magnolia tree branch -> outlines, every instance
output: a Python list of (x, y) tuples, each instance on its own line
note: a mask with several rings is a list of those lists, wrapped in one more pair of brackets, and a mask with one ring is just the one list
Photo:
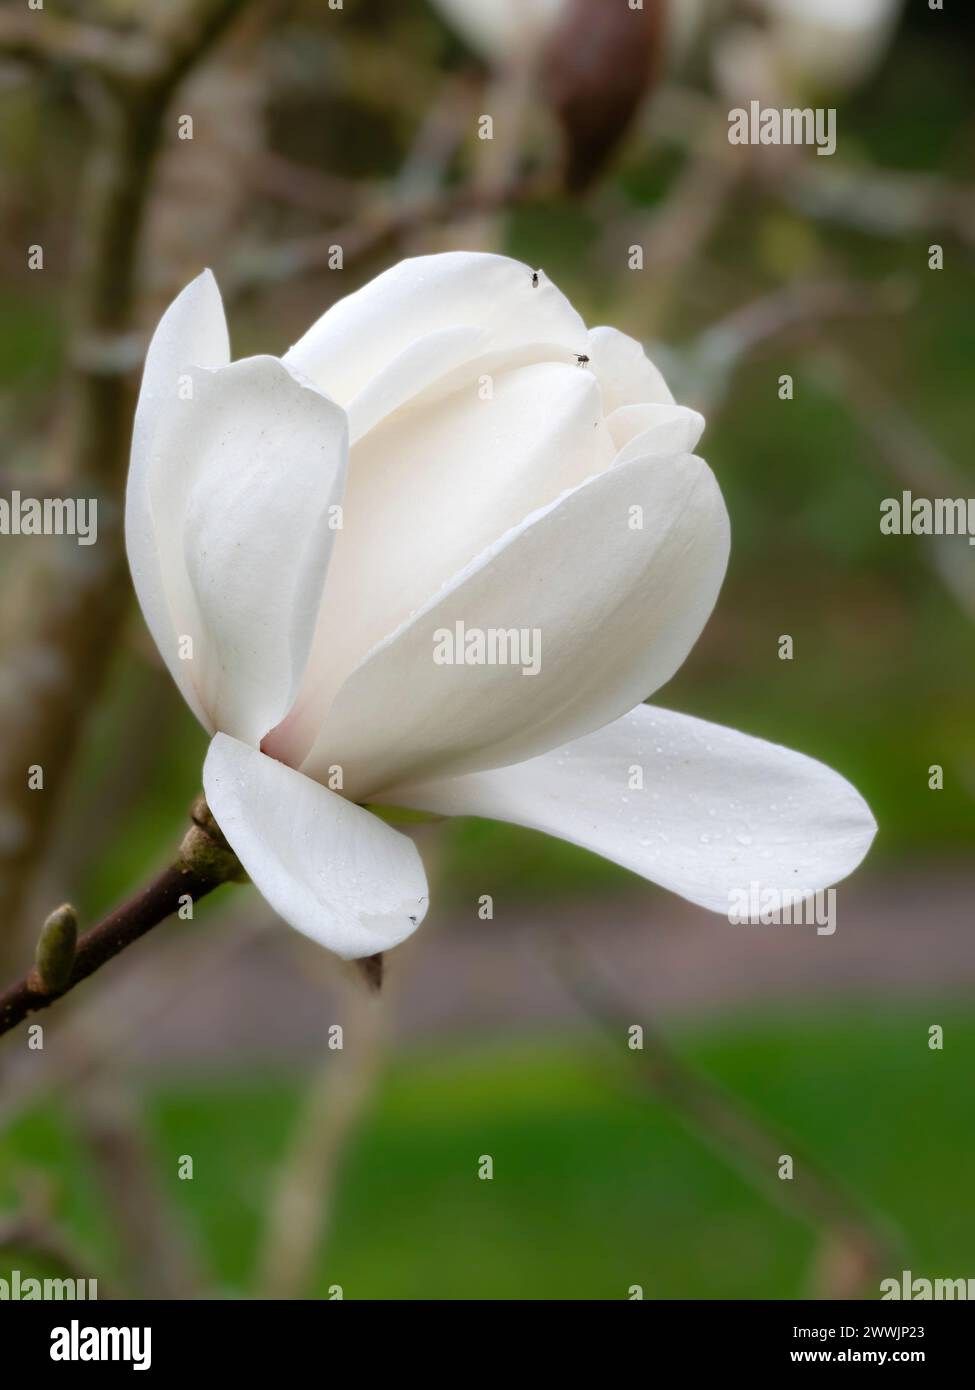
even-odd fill
[[(971, 487), (964, 472), (894, 395), (849, 353), (836, 348), (826, 352), (820, 364), (833, 391), (852, 410), (860, 426), (876, 447), (874, 455), (881, 473), (890, 477), (900, 487), (930, 498), (965, 498)], [(975, 621), (975, 583), (966, 536), (929, 536), (924, 550), (928, 561), (949, 594), (969, 619)]]
[(143, 66), (152, 60), (152, 50), (138, 37), (127, 37), (97, 25), (80, 22), (41, 10), (28, 10), (26, 6), (18, 12), (13, 11), (0, 15), (0, 57), (42, 69), (64, 67), (111, 73), (127, 70), (132, 66)]
[(382, 199), (358, 212), (352, 219), (335, 227), (329, 234), (305, 237), (243, 252), (227, 280), (226, 297), (231, 299), (265, 286), (327, 270), (336, 247), (342, 249), (344, 270), (378, 256), (414, 233), (458, 219), (524, 206), (544, 198), (555, 187), (549, 174), (517, 176), (502, 186), (486, 189), (466, 185), (439, 190), (404, 202), (395, 196)]
[(854, 281), (827, 280), (793, 284), (754, 299), (705, 329), (696, 337), (687, 353), (693, 376), (697, 407), (713, 411), (723, 404), (739, 366), (752, 354), (771, 341), (797, 331), (811, 329), (833, 319), (859, 319), (901, 313), (910, 307), (909, 292), (901, 280), (894, 278), (878, 286)]
[[(196, 903), (223, 883), (242, 878), (240, 863), (226, 845), (201, 798), (194, 808), (194, 825), (183, 840), (177, 859), (134, 896), (74, 942), (60, 948), (61, 958), (54, 969), (49, 962), (53, 952), (39, 949), (36, 967), (0, 995), (0, 1035), (10, 1031), (30, 1014), (48, 1007), (188, 902)], [(60, 914), (53, 914), (48, 925), (54, 924)], [(65, 951), (74, 957), (65, 961)], [(41, 943), (44, 947), (46, 934), (42, 934)]]
[[(793, 158), (776, 161), (772, 171), (761, 162), (745, 159), (745, 177), (786, 205), (814, 221), (853, 228), (859, 232), (885, 238), (950, 233), (970, 247), (975, 243), (975, 186), (936, 173), (885, 169), (867, 163), (803, 157), (797, 149)], [(704, 94), (683, 86), (662, 86), (647, 114), (646, 130), (649, 140), (673, 146), (694, 156), (713, 124), (727, 122), (727, 106)]]
[(124, 1264), (127, 1296), (161, 1299), (189, 1299), (203, 1296), (208, 1285), (198, 1252), (178, 1210), (170, 1203), (159, 1169), (149, 1129), (135, 1091), (121, 1071), (122, 1059), (115, 1057), (111, 1066), (101, 1066), (85, 1086), (66, 1095), (74, 1128), (84, 1145), (87, 1164), (91, 1167)]
[[(166, 32), (133, 35), (51, 22), (47, 11), (33, 11), (0, 25), (0, 52), (49, 65), (70, 58), (83, 72), (93, 128), (78, 237), (79, 279), (68, 346), (70, 375), (64, 451), (52, 472), (63, 493), (118, 493), (127, 451), (134, 399), (134, 378), (143, 350), (136, 333), (138, 250), (170, 99), (175, 88), (250, 0), (189, 0), (170, 20)], [(6, 953), (14, 948), (34, 865), (46, 842), (81, 732), (83, 715), (105, 675), (127, 605), (128, 588), (119, 519), (103, 516), (96, 547), (58, 546), (53, 562), (46, 546), (19, 573), (30, 599), (12, 607), (3, 633), (4, 667), (0, 684), (0, 828), (0, 903), (7, 926)], [(44, 790), (28, 788), (27, 764), (44, 769)]]
[[(860, 1201), (798, 1146), (795, 1140), (682, 1060), (662, 1035), (642, 1020), (641, 1010), (623, 1000), (574, 944), (561, 940), (553, 955), (560, 975), (587, 1016), (618, 1046), (625, 1048), (631, 1023), (640, 1020), (643, 1048), (625, 1053), (635, 1068), (638, 1082), (667, 1104), (694, 1137), (702, 1141), (759, 1193), (805, 1223), (821, 1241), (813, 1297), (851, 1298), (860, 1295), (886, 1271), (899, 1267), (897, 1243)], [(786, 1154), (794, 1161), (794, 1178), (786, 1182), (778, 1177), (779, 1163)]]
[[(59, 1276), (86, 1281), (93, 1279), (94, 1269), (89, 1259), (83, 1257), (46, 1212), (33, 1208), (25, 1211), (5, 1216), (0, 1221), (0, 1254), (19, 1260), (25, 1255), (59, 1271)], [(99, 1273), (97, 1280), (100, 1295), (104, 1299), (113, 1295), (106, 1280)]]

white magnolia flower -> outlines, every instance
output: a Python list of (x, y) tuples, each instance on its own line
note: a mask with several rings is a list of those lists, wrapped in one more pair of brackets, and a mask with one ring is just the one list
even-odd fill
[[(219, 291), (209, 271), (188, 286), (164, 315), (149, 349), (135, 427), (126, 512), (127, 547), (136, 591), (156, 643), (189, 704), (213, 737), (204, 768), (204, 790), (219, 825), (264, 898), (292, 925), (346, 958), (369, 955), (401, 942), (424, 916), (428, 890), (414, 844), (361, 803), (494, 817), (534, 827), (590, 848), (705, 907), (726, 913), (733, 889), (819, 890), (848, 874), (866, 853), (876, 826), (857, 791), (821, 763), (752, 737), (640, 703), (680, 667), (712, 610), (727, 564), (730, 525), (711, 469), (693, 454), (704, 421), (676, 403), (639, 344), (610, 328), (589, 329), (546, 276), (501, 256), (454, 253), (405, 261), (330, 309), (285, 356), (231, 360)], [(519, 664), (438, 664), (436, 646), (461, 623), (466, 634), (526, 629), (542, 641), (536, 675)]]

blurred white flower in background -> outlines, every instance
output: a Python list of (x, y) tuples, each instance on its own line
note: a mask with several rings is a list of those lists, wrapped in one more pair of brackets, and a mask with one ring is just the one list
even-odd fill
[(885, 55), (903, 5), (903, 0), (758, 0), (769, 21), (769, 36), (785, 75), (799, 83), (827, 89), (854, 86), (869, 76)]
[[(431, 0), (435, 7), (477, 53), (497, 67), (536, 58), (547, 41), (573, 8), (573, 0)], [(651, 12), (660, 11), (664, 17), (667, 51), (672, 61), (680, 62), (691, 48), (705, 13), (707, 0), (645, 0), (645, 8)], [(595, 22), (597, 6), (609, 4), (612, 0), (588, 0)], [(623, 9), (627, 9), (626, 0), (619, 0)], [(631, 16), (640, 12), (631, 10)]]
[(475, 52), (496, 66), (503, 66), (534, 58), (556, 26), (567, 6), (567, 0), (432, 0), (435, 6)]
[(743, 99), (747, 96), (784, 100), (842, 93), (869, 78), (885, 57), (903, 8), (904, 0), (752, 0), (763, 24), (736, 24), (717, 37), (715, 47), (716, 68), (725, 88)]

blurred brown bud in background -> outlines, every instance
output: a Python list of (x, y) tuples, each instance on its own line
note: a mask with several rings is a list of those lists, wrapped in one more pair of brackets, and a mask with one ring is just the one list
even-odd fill
[(642, 6), (632, 9), (628, 0), (566, 0), (564, 13), (543, 52), (540, 75), (544, 94), (559, 120), (565, 140), (564, 184), (573, 192), (583, 191), (599, 175), (625, 134), (644, 97), (654, 85), (664, 65), (667, 22), (667, 0), (642, 0)]

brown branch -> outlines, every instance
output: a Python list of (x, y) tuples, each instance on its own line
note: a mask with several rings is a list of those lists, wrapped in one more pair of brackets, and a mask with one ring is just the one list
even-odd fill
[(883, 170), (859, 165), (838, 165), (826, 170), (818, 160), (799, 163), (774, 188), (783, 201), (804, 216), (825, 223), (853, 228), (861, 233), (888, 238), (930, 234), (932, 240), (942, 231), (955, 236), (970, 248), (975, 246), (975, 187), (950, 180), (938, 174)]
[(73, 1124), (85, 1147), (87, 1165), (92, 1168), (124, 1262), (127, 1295), (155, 1299), (189, 1299), (203, 1296), (208, 1284), (197, 1249), (179, 1212), (171, 1201), (158, 1166), (148, 1126), (134, 1087), (124, 1074), (124, 1051), (90, 1077), (84, 1086), (66, 1093)]
[(376, 256), (405, 237), (434, 223), (448, 222), (455, 218), (525, 205), (545, 196), (554, 187), (550, 176), (517, 177), (499, 188), (479, 189), (464, 185), (443, 190), (405, 204), (394, 203), (368, 208), (327, 235), (303, 238), (246, 253), (231, 276), (225, 296), (229, 299), (260, 286), (327, 270), (334, 246), (343, 249), (343, 269)]
[(103, 1299), (112, 1296), (106, 1281), (100, 1274), (95, 1281), (91, 1263), (81, 1256), (70, 1239), (63, 1235), (48, 1215), (35, 1210), (4, 1216), (0, 1221), (0, 1253), (28, 1255), (33, 1259), (59, 1270), (62, 1276), (70, 1279), (96, 1282)]
[(8, 1032), (30, 1014), (46, 1008), (71, 990), (177, 910), (185, 896), (196, 902), (221, 884), (225, 879), (208, 876), (178, 860), (162, 872), (147, 886), (94, 927), (80, 937), (74, 967), (65, 987), (58, 992), (45, 993), (33, 971), (8, 988), (0, 997), (0, 1035)]
[(789, 285), (752, 300), (701, 332), (692, 344), (690, 356), (699, 378), (697, 405), (712, 411), (721, 404), (736, 371), (748, 356), (769, 342), (796, 331), (807, 330), (832, 319), (858, 319), (905, 312), (910, 306), (910, 298), (902, 282), (893, 278), (879, 285), (846, 281), (814, 281)]
[[(80, 218), (79, 251), (80, 282), (69, 345), (70, 378), (65, 453), (57, 474), (73, 491), (84, 478), (95, 489), (117, 495), (126, 458), (134, 401), (133, 377), (141, 356), (141, 343), (133, 331), (136, 317), (138, 250), (170, 98), (189, 68), (201, 59), (248, 0), (191, 0), (172, 21), (167, 35), (149, 35), (153, 53), (138, 63), (121, 61), (109, 72), (99, 65), (86, 92), (93, 105), (94, 133), (85, 179), (86, 202)], [(120, 525), (102, 526), (98, 545), (81, 553), (72, 545), (39, 551), (18, 577), (28, 599), (10, 607), (9, 629), (3, 634), (5, 667), (0, 695), (0, 819), (11, 829), (0, 853), (0, 906), (10, 927), (4, 949), (14, 948), (33, 867), (47, 840), (80, 736), (84, 712), (105, 677), (129, 599)], [(27, 789), (26, 764), (38, 764), (46, 771), (44, 792)], [(105, 30), (105, 42), (123, 46), (130, 40)], [(42, 29), (32, 22), (17, 28), (39, 38)]]
[[(753, 184), (810, 220), (851, 228), (860, 233), (887, 238), (950, 232), (970, 247), (975, 243), (975, 186), (936, 173), (883, 169), (870, 164), (804, 158), (799, 147), (778, 147), (775, 160), (746, 159), (742, 174)], [(726, 121), (727, 104), (718, 107), (714, 98), (686, 87), (670, 85), (659, 90), (649, 113), (648, 134), (654, 143), (670, 145), (688, 153), (697, 150), (715, 120)]]
[(166, 28), (160, 31), (149, 28), (131, 34), (105, 25), (80, 22), (40, 10), (0, 15), (0, 56), (41, 67), (61, 65), (82, 69), (116, 83), (131, 84), (145, 91), (154, 87), (160, 94), (173, 89), (248, 0), (187, 0), (166, 22)]
[(639, 337), (653, 336), (681, 296), (702, 255), (728, 211), (729, 205), (746, 172), (742, 161), (736, 158), (737, 149), (728, 144), (726, 118), (713, 115), (664, 199), (640, 225), (634, 223), (630, 236), (634, 244), (642, 245), (646, 273), (638, 276), (625, 269), (626, 290), (619, 297), (632, 330)]
[[(647, 1023), (642, 1023), (642, 1049), (625, 1052), (638, 1069), (639, 1081), (669, 1106), (691, 1134), (733, 1167), (748, 1184), (789, 1214), (800, 1219), (818, 1236), (829, 1259), (820, 1262), (832, 1279), (832, 1287), (815, 1291), (814, 1297), (855, 1297), (886, 1269), (896, 1267), (896, 1242), (850, 1191), (799, 1148), (795, 1140), (682, 1060), (663, 1036)], [(623, 999), (580, 950), (563, 939), (554, 956), (561, 975), (587, 1016), (619, 1047), (626, 1048), (629, 1027), (642, 1012)], [(781, 1155), (793, 1157), (796, 1176), (789, 1182), (776, 1176)]]
[(80, 22), (41, 10), (30, 11), (25, 8), (19, 13), (11, 12), (0, 15), (0, 57), (42, 68), (62, 66), (98, 71), (108, 74), (143, 69), (152, 62), (156, 55), (148, 40), (142, 35), (128, 36), (97, 25)]
[[(114, 998), (111, 1012), (97, 1008), (97, 1001), (88, 1001), (94, 1007), (80, 1006), (59, 1020), (58, 1047), (33, 1053), (27, 1065), (7, 1066), (0, 1098), (0, 1132), (26, 1107), (41, 1104), (53, 1093), (70, 1095), (87, 1086), (121, 1054), (127, 1054), (127, 1044), (136, 1031), (151, 1032), (154, 1025), (176, 1009), (185, 1009), (197, 995), (209, 989), (213, 979), (229, 970), (239, 955), (245, 953), (264, 932), (273, 929), (272, 923), (250, 912), (235, 918), (233, 930), (218, 927), (204, 939), (194, 942), (193, 972), (187, 975), (179, 947), (156, 954), (153, 994), (147, 999), (139, 991), (134, 998), (125, 992)], [(99, 1029), (95, 1037), (89, 1015), (97, 1015)]]
[[(962, 498), (969, 494), (970, 484), (966, 475), (903, 404), (901, 398), (889, 392), (854, 355), (836, 348), (826, 354), (822, 363), (830, 387), (845, 403), (875, 447), (869, 456), (879, 474), (892, 476), (898, 486), (926, 497)], [(948, 535), (925, 537), (923, 553), (943, 586), (969, 619), (975, 620), (975, 584), (968, 546)]]
[(274, 150), (258, 150), (252, 156), (246, 174), (251, 189), (260, 196), (281, 201), (293, 207), (322, 216), (332, 217), (341, 211), (347, 215), (350, 203), (361, 200), (363, 189), (360, 181), (322, 171), (313, 165), (296, 162)]

